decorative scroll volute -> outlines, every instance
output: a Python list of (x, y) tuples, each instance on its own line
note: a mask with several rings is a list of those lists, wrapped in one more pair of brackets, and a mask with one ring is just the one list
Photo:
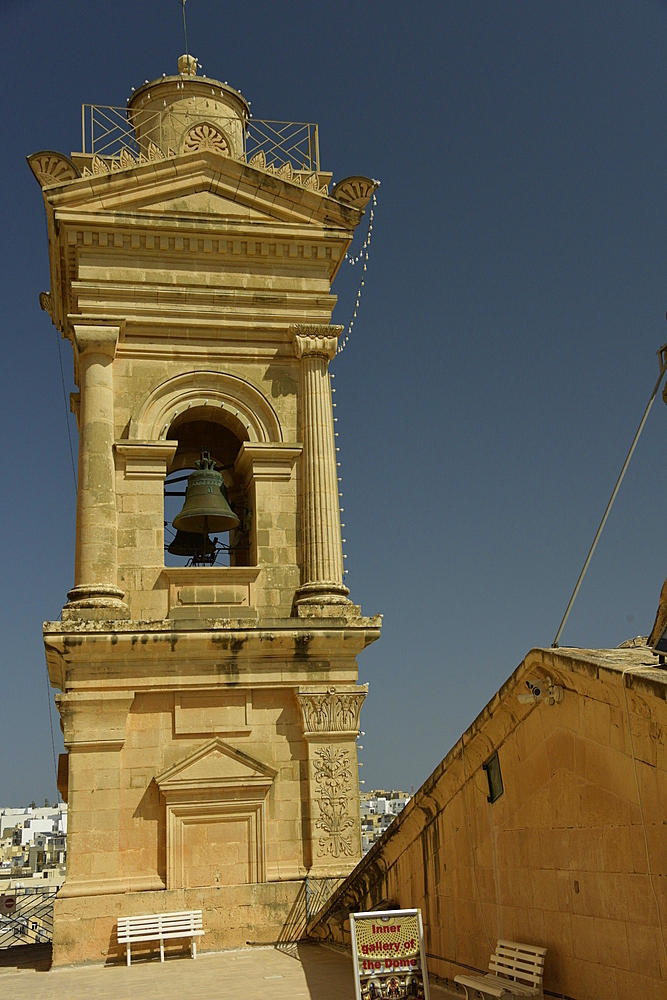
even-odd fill
[(358, 687), (351, 691), (341, 691), (332, 686), (325, 692), (299, 692), (298, 697), (303, 717), (305, 736), (313, 734), (352, 733), (356, 735), (359, 731), (359, 719), (361, 707), (368, 690), (367, 685)]

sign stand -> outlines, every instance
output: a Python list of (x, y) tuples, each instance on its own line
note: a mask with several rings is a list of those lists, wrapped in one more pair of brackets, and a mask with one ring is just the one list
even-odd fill
[(350, 913), (350, 920), (356, 996), (357, 1000), (402, 1000), (406, 998), (430, 999), (422, 918), (420, 909), (406, 909)]

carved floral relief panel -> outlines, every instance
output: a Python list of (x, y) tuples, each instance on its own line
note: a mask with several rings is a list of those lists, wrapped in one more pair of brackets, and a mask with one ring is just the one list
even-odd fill
[(315, 829), (320, 832), (318, 839), (317, 853), (320, 858), (329, 854), (332, 858), (351, 857), (356, 853), (353, 841), (354, 822), (349, 813), (349, 800), (352, 790), (352, 774), (349, 750), (335, 745), (330, 745), (317, 748), (314, 755), (313, 766), (316, 787), (315, 801), (319, 810), (319, 816), (315, 823)]

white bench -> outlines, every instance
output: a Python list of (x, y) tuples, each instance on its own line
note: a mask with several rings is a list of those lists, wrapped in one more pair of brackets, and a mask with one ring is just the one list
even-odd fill
[(164, 963), (164, 941), (172, 939), (191, 938), (190, 946), (192, 958), (196, 959), (196, 938), (205, 933), (202, 927), (202, 910), (124, 917), (117, 917), (117, 939), (119, 945), (126, 945), (127, 966), (131, 965), (131, 945), (139, 942), (160, 941), (160, 958)]
[(455, 982), (464, 987), (467, 1000), (471, 1000), (469, 990), (477, 991), (485, 997), (543, 997), (543, 971), (547, 949), (505, 940), (498, 940), (496, 950), (489, 962), (489, 974), (482, 977), (462, 975), (455, 976)]

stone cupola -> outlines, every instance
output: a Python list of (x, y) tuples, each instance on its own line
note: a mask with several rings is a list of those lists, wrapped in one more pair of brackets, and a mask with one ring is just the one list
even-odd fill
[(197, 59), (183, 55), (178, 60), (178, 74), (148, 82), (133, 92), (127, 103), (127, 114), (142, 153), (150, 158), (151, 142), (166, 156), (210, 148), (239, 160), (244, 150), (244, 136), (250, 116), (248, 103), (239, 92), (227, 84), (205, 76), (197, 77)]

